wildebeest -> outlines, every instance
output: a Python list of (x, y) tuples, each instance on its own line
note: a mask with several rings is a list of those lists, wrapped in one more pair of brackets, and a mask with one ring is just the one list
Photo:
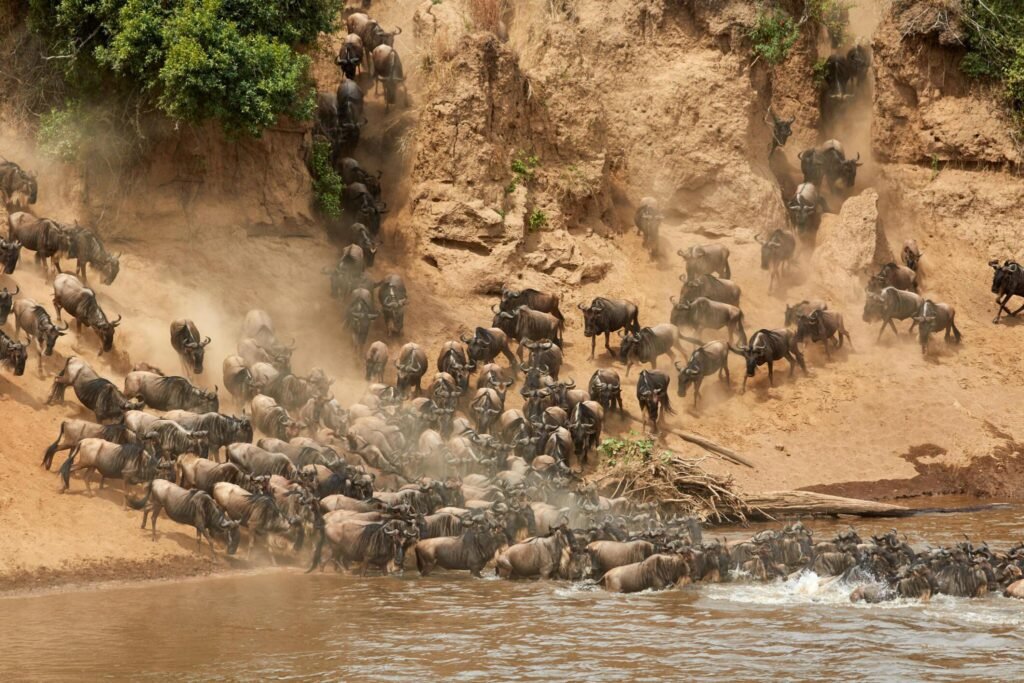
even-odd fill
[(0, 289), (0, 326), (5, 324), (13, 308), (13, 297), (20, 293), (20, 285), (14, 292), (10, 292), (6, 287)]
[(378, 83), (383, 86), (386, 107), (385, 112), (389, 110), (390, 106), (396, 103), (397, 95), (399, 86), (404, 87), (405, 78), (402, 63), (398, 53), (391, 45), (379, 45), (371, 52), (375, 82), (375, 93)]
[(809, 182), (805, 182), (798, 185), (793, 197), (787, 205), (790, 218), (797, 231), (803, 234), (812, 234), (816, 233), (820, 225), (821, 214), (828, 211), (828, 206), (814, 184)]
[(203, 374), (203, 364), (205, 352), (205, 347), (211, 343), (210, 337), (201, 337), (195, 323), (188, 319), (180, 319), (172, 322), (170, 326), (170, 340), (172, 346), (180, 358), (183, 368), (188, 375), (195, 374)]
[(82, 440), (88, 438), (96, 438), (117, 444), (138, 443), (139, 439), (135, 433), (123, 424), (103, 425), (84, 420), (72, 419), (62, 421), (59, 433), (54, 442), (48, 446), (44, 454), (41, 464), (47, 471), (51, 468), (54, 455), (58, 452), (64, 450), (70, 450)]
[(715, 273), (722, 278), (729, 279), (731, 275), (731, 270), (728, 262), (730, 251), (726, 246), (719, 244), (706, 244), (691, 247), (685, 250), (678, 250), (677, 254), (685, 260), (687, 279), (694, 279), (701, 275)]
[(588, 386), (588, 394), (607, 411), (616, 408), (621, 415), (623, 409), (621, 391), (621, 382), (618, 373), (612, 369), (597, 369), (591, 377)]
[(576, 542), (571, 530), (563, 525), (550, 530), (546, 536), (530, 538), (515, 544), (500, 553), (496, 559), (496, 574), (509, 579), (523, 579), (538, 578), (546, 580), (559, 578), (569, 580), (576, 578), (570, 575)]
[(718, 329), (726, 327), (730, 344), (734, 335), (738, 335), (741, 344), (746, 342), (746, 334), (743, 326), (744, 316), (741, 310), (735, 306), (711, 300), (705, 297), (699, 297), (689, 302), (678, 302), (673, 300), (673, 310), (670, 318), (673, 325), (680, 326), (689, 326), (694, 328), (698, 337), (703, 329)]
[[(697, 347), (693, 352), (685, 366), (679, 362), (674, 363), (678, 373), (677, 382), (677, 396), (685, 397), (689, 384), (694, 386), (694, 406), (697, 406), (700, 395), (700, 388), (704, 378), (716, 373), (728, 384), (731, 380), (728, 365), (729, 346), (726, 342), (718, 341), (713, 341)], [(692, 340), (695, 344), (700, 340)]]
[(8, 215), (9, 233), (9, 239), (13, 239), (20, 243), (23, 248), (36, 252), (36, 261), (46, 267), (46, 260), (50, 259), (51, 264), (57, 272), (61, 272), (59, 261), (60, 254), (66, 254), (70, 249), (70, 238), (69, 231), (62, 225), (54, 220), (46, 218), (39, 218), (31, 214), (23, 212), (16, 212)]
[(470, 408), (478, 434), (490, 434), (493, 427), (504, 410), (505, 393), (494, 388), (479, 388), (470, 403)]
[[(209, 451), (206, 431), (190, 431), (177, 422), (167, 419), (158, 419), (151, 422), (138, 432), (144, 439), (155, 444), (156, 452), (159, 457), (166, 460), (173, 461), (179, 456), (186, 453), (194, 453), (205, 457)], [(131, 424), (131, 420), (126, 418), (126, 423)]]
[(300, 518), (286, 516), (278, 506), (273, 496), (267, 493), (254, 494), (231, 482), (221, 481), (213, 485), (212, 497), (231, 519), (248, 528), (250, 536), (247, 557), (251, 555), (256, 536), (264, 537), (265, 546), (272, 563), (277, 564), (269, 545), (269, 534), (295, 536), (293, 551), (301, 550), (304, 538), (304, 530)]
[(562, 335), (564, 320), (551, 314), (536, 310), (524, 305), (519, 305), (510, 311), (504, 310), (494, 310), (495, 315), (492, 322), (492, 326), (502, 330), (510, 337), (515, 339), (520, 343), (516, 353), (521, 359), (524, 340), (532, 340), (549, 339), (560, 346), (563, 344)]
[(770, 236), (767, 241), (762, 242), (761, 253), (761, 269), (770, 270), (769, 293), (773, 290), (776, 282), (781, 280), (784, 271), (788, 270), (796, 249), (796, 241), (793, 235), (787, 231), (777, 228)]
[(879, 292), (887, 287), (894, 287), (899, 290), (918, 292), (917, 272), (905, 266), (890, 262), (884, 265), (878, 273), (870, 278), (867, 288), (868, 292)]
[(530, 352), (526, 364), (521, 364), (519, 368), (528, 373), (531, 369), (539, 370), (544, 374), (550, 375), (553, 380), (558, 381), (564, 358), (561, 348), (549, 340), (525, 340), (522, 345)]
[(27, 350), (25, 345), (9, 337), (0, 329), (0, 366), (10, 369), (14, 375), (19, 376), (23, 375), (27, 359)]
[(226, 357), (223, 363), (223, 382), (227, 391), (232, 395), (237, 405), (242, 406), (258, 393), (253, 383), (252, 373), (241, 356), (233, 355)]
[(604, 333), (606, 350), (611, 354), (610, 339), (610, 333), (623, 329), (633, 333), (639, 332), (640, 328), (638, 320), (638, 306), (632, 302), (626, 300), (595, 297), (588, 307), (578, 303), (578, 308), (583, 312), (584, 320), (584, 336), (591, 338), (592, 345), (590, 358), (594, 358), (597, 335)]
[(476, 367), (493, 362), (499, 354), (504, 356), (508, 361), (514, 375), (518, 369), (518, 363), (509, 346), (508, 337), (504, 331), (496, 327), (489, 328), (477, 327), (472, 336), (463, 334), (459, 336), (465, 346), (468, 358)]
[(234, 443), (227, 446), (227, 454), (228, 462), (232, 462), (248, 474), (255, 477), (277, 475), (282, 476), (294, 481), (299, 479), (299, 470), (286, 454), (277, 452), (272, 452), (255, 445), (247, 443)]
[(342, 249), (338, 262), (334, 268), (325, 268), (321, 271), (330, 277), (331, 296), (335, 298), (345, 298), (354, 290), (360, 286), (366, 267), (366, 260), (363, 248), (355, 243)]
[(13, 274), (19, 261), (22, 244), (16, 239), (8, 241), (0, 236), (0, 267), (4, 274)]
[(18, 164), (4, 159), (0, 159), (0, 191), (3, 195), (5, 205), (16, 205), (21, 203), (16, 198), (24, 197), (27, 204), (34, 204), (37, 199), (37, 193), (38, 187), (35, 173), (23, 170)]
[(193, 385), (184, 377), (165, 377), (153, 373), (136, 371), (128, 374), (125, 379), (125, 395), (141, 396), (147, 406), (159, 411), (178, 410), (185, 410), (203, 413), (208, 412), (218, 412), (219, 403), (216, 391), (206, 392)]
[(108, 252), (93, 230), (76, 225), (68, 229), (69, 246), (68, 257), (76, 259), (76, 271), (83, 282), (87, 282), (87, 270), (90, 265), (99, 270), (102, 276), (102, 283), (106, 285), (112, 284), (118, 275), (120, 266), (120, 254), (112, 254)]
[(368, 348), (365, 355), (365, 380), (370, 381), (383, 382), (385, 369), (388, 361), (388, 349), (386, 344), (381, 341), (374, 341)]
[[(1006, 305), (1013, 296), (1024, 297), (1024, 268), (1015, 261), (1007, 259), (1001, 266), (997, 260), (990, 261), (988, 265), (994, 269), (991, 291), (997, 295), (996, 302), (998, 306), (997, 315), (992, 322), (998, 324), (1001, 314), (1005, 311), (1007, 315), (1012, 317), (1024, 310), (1024, 304), (1012, 313)], [(2, 322), (2, 314), (0, 314), (0, 322)]]
[(94, 291), (86, 288), (76, 276), (65, 273), (57, 276), (53, 282), (54, 296), (53, 301), (58, 320), (62, 320), (61, 316), (62, 310), (66, 310), (76, 319), (76, 331), (80, 332), (83, 325), (92, 328), (101, 340), (102, 345), (100, 353), (112, 351), (115, 330), (122, 320), (120, 315), (114, 320), (110, 321), (98, 303)]
[(375, 257), (379, 246), (379, 241), (371, 235), (369, 230), (363, 223), (355, 222), (349, 228), (350, 239), (353, 245), (359, 247), (364, 254), (366, 266), (372, 267), (375, 261)]
[[(770, 157), (777, 148), (785, 145), (792, 133), (792, 125), (795, 120), (795, 116), (788, 119), (781, 119), (773, 112), (769, 105), (764, 121), (772, 129), (772, 139), (769, 154)], [(771, 121), (767, 120), (770, 116)]]
[(570, 460), (575, 451), (574, 444), (571, 432), (565, 427), (560, 426), (555, 428), (544, 438), (543, 445), (543, 454), (552, 457), (556, 463), (560, 463), (566, 466), (570, 465)]
[(376, 198), (366, 185), (357, 182), (346, 186), (343, 197), (344, 203), (344, 209), (347, 214), (355, 217), (355, 222), (361, 223), (367, 228), (369, 236), (375, 240), (380, 233), (381, 225), (381, 216), (389, 211), (386, 203)]
[(859, 152), (855, 159), (846, 159), (842, 144), (838, 140), (830, 139), (824, 143), (821, 147), (805, 150), (797, 155), (800, 160), (805, 183), (820, 185), (823, 179), (827, 181), (831, 189), (835, 191), (837, 182), (841, 181), (847, 189), (852, 189), (855, 183), (857, 167), (862, 165)]
[(594, 577), (599, 578), (612, 569), (618, 567), (641, 562), (656, 552), (654, 544), (648, 541), (639, 539), (630, 541), (614, 541), (606, 540), (590, 542), (586, 548), (591, 560), (591, 567)]
[(74, 356), (69, 356), (63, 369), (55, 377), (47, 403), (63, 402), (65, 392), (68, 386), (76, 387), (76, 390), (82, 388), (91, 381), (99, 379), (99, 375), (84, 361)]
[(442, 344), (436, 363), (438, 372), (450, 375), (462, 392), (467, 391), (469, 384), (469, 375), (475, 368), (475, 364), (468, 358), (465, 346), (460, 342), (448, 341)]
[(395, 363), (397, 371), (397, 389), (404, 397), (410, 388), (414, 388), (417, 396), (421, 393), (421, 381), (428, 368), (426, 353), (416, 344), (411, 342), (404, 345), (399, 352), (399, 356)]
[(904, 265), (917, 272), (923, 252), (919, 247), (915, 239), (909, 239), (904, 242), (901, 254)]
[[(865, 322), (884, 321), (877, 337), (879, 341), (887, 326), (891, 327), (895, 335), (899, 334), (893, 320), (901, 320), (912, 319), (921, 308), (924, 302), (923, 298), (913, 292), (901, 290), (895, 287), (890, 286), (877, 293), (867, 292), (862, 318)], [(912, 332), (917, 323), (915, 319), (908, 330)]]
[(398, 520), (390, 520), (386, 522), (368, 522), (341, 519), (343, 520), (325, 522), (320, 529), (309, 572), (321, 565), (321, 559), (324, 545), (329, 544), (331, 551), (331, 560), (338, 566), (348, 567), (351, 563), (361, 564), (363, 575), (369, 566), (380, 568), (389, 573), (399, 571), (404, 563), (406, 548), (419, 533), (415, 528)]
[(620, 331), (622, 341), (619, 352), (619, 360), (626, 364), (627, 376), (633, 363), (650, 363), (652, 368), (656, 368), (658, 355), (668, 355), (673, 362), (675, 358), (673, 347), (679, 347), (678, 328), (673, 324), (662, 324), (652, 327), (643, 327), (636, 333)]
[(634, 217), (634, 223), (638, 231), (643, 237), (643, 244), (648, 250), (652, 257), (657, 256), (659, 248), (659, 230), (663, 217), (656, 200), (652, 197), (643, 197)]
[(100, 472), (100, 490), (106, 479), (121, 479), (124, 485), (123, 505), (126, 509), (128, 505), (128, 491), (131, 484), (147, 483), (157, 476), (159, 461), (147, 443), (135, 444), (118, 444), (109, 442), (99, 438), (86, 438), (79, 441), (71, 450), (66, 460), (59, 469), (63, 485), (61, 492), (68, 490), (72, 472), (86, 470), (85, 479), (86, 490), (91, 494), (90, 475), (92, 471)]
[(246, 417), (239, 418), (214, 412), (210, 412), (199, 414), (187, 411), (178, 410), (165, 413), (162, 419), (174, 421), (191, 432), (201, 432), (205, 434), (206, 443), (211, 452), (216, 453), (219, 449), (232, 443), (241, 442), (247, 443), (253, 440), (253, 427), (251, 421)]
[(126, 411), (143, 409), (145, 402), (135, 397), (130, 400), (111, 382), (104, 378), (96, 378), (81, 385), (77, 382), (73, 385), (78, 400), (86, 407), (93, 411), (98, 422), (104, 422), (120, 420)]
[(600, 444), (603, 429), (604, 409), (596, 400), (585, 400), (576, 404), (571, 413), (568, 427), (573, 439), (574, 450), (581, 465), (586, 465), (590, 452)]
[[(343, 182), (347, 185), (359, 183), (365, 186), (376, 201), (381, 199), (381, 180), (382, 172), (378, 171), (375, 175), (366, 171), (355, 158), (345, 157), (338, 162), (338, 171), (342, 177)], [(359, 231), (356, 226), (361, 224), (355, 223), (349, 228), (353, 234)], [(373, 262), (367, 253), (368, 263), (371, 266)], [(357, 238), (354, 242), (359, 243)], [(365, 249), (364, 245), (360, 244)]]
[(850, 343), (852, 349), (852, 340), (844, 325), (842, 313), (831, 311), (815, 310), (808, 314), (799, 316), (797, 322), (796, 342), (801, 344), (806, 337), (810, 337), (811, 341), (823, 343), (827, 358), (831, 359), (831, 347), (834, 342), (836, 348), (842, 348), (844, 336)]
[(503, 285), (501, 292), (500, 310), (511, 312), (522, 306), (526, 306), (532, 310), (550, 314), (564, 324), (564, 317), (559, 308), (560, 299), (557, 294), (542, 292), (532, 288), (516, 290)]
[(955, 344), (960, 344), (963, 336), (955, 323), (955, 310), (951, 305), (943, 303), (935, 303), (929, 299), (924, 301), (920, 309), (913, 319), (918, 323), (919, 339), (923, 354), (927, 353), (929, 338), (931, 334), (940, 330), (944, 331), (944, 339), (948, 344), (952, 335)]
[(600, 584), (604, 589), (612, 592), (629, 593), (647, 590), (660, 590), (675, 586), (689, 579), (690, 568), (686, 558), (678, 554), (655, 554), (637, 563), (616, 567), (608, 571), (600, 580)]
[(351, 331), (353, 344), (356, 349), (362, 349), (365, 344), (371, 322), (380, 315), (374, 307), (371, 294), (367, 289), (359, 288), (352, 292), (351, 298), (345, 313), (345, 326)]
[(364, 58), (371, 75), (375, 75), (373, 62), (369, 57), (379, 44), (393, 47), (395, 36), (401, 33), (401, 28), (397, 27), (392, 31), (387, 31), (377, 22), (364, 13), (352, 13), (346, 19), (346, 27), (349, 33), (359, 35), (364, 49)]
[(643, 418), (642, 426), (646, 428), (647, 420), (651, 422), (654, 432), (657, 432), (658, 422), (661, 416), (661, 411), (673, 414), (668, 393), (670, 381), (667, 374), (660, 371), (643, 369), (638, 379), (636, 391)]
[(266, 435), (285, 440), (298, 436), (301, 430), (301, 425), (291, 419), (285, 409), (279, 405), (273, 398), (262, 395), (257, 395), (251, 400), (253, 425)]
[(142, 521), (141, 528), (145, 528), (148, 515), (152, 520), (152, 538), (156, 539), (156, 518), (164, 510), (170, 519), (180, 524), (187, 524), (196, 528), (197, 552), (201, 549), (201, 539), (206, 538), (214, 557), (216, 553), (210, 533), (225, 537), (226, 551), (228, 555), (233, 555), (237, 548), (240, 538), (238, 523), (228, 518), (210, 495), (203, 491), (195, 490), (187, 490), (169, 481), (162, 479), (155, 479), (147, 485), (147, 492), (144, 498), (138, 501), (132, 500), (128, 504), (134, 509), (145, 509)]
[(364, 57), (364, 50), (362, 40), (358, 34), (350, 33), (344, 38), (335, 61), (347, 79), (355, 80), (358, 68), (362, 62)]
[(744, 357), (746, 361), (746, 370), (742, 387), (744, 391), (748, 378), (755, 376), (757, 366), (767, 364), (768, 368), (769, 386), (773, 386), (773, 363), (784, 358), (790, 363), (790, 378), (794, 374), (797, 364), (807, 374), (806, 366), (803, 355), (798, 346), (795, 332), (787, 328), (782, 329), (762, 329), (756, 332), (751, 336), (748, 344), (737, 349), (730, 345), (730, 351)]
[(808, 315), (817, 310), (827, 310), (828, 306), (826, 302), (819, 300), (806, 300), (806, 299), (793, 305), (786, 304), (784, 319), (785, 326), (795, 325), (801, 315)]
[(704, 274), (692, 279), (687, 279), (685, 274), (678, 277), (683, 283), (680, 293), (679, 300), (685, 302), (690, 302), (700, 297), (704, 297), (711, 300), (739, 307), (741, 289), (738, 284), (730, 280), (718, 278), (709, 274)]
[(480, 577), (482, 570), (503, 544), (505, 536), (498, 526), (482, 516), (478, 518), (468, 518), (463, 520), (463, 531), (460, 537), (442, 537), (421, 540), (415, 547), (417, 568), (422, 576), (426, 576), (437, 566), (451, 570), (469, 570), (473, 576)]
[(31, 299), (22, 298), (14, 303), (15, 325), (15, 338), (23, 331), (30, 342), (34, 344), (38, 353), (39, 361), (38, 367), (41, 373), (43, 365), (43, 356), (52, 356), (56, 340), (67, 332), (68, 324), (61, 328), (54, 325), (49, 315), (41, 305)]
[(837, 54), (830, 55), (825, 61), (823, 81), (824, 89), (824, 95), (829, 99), (842, 101), (853, 96), (856, 90), (864, 81), (870, 65), (870, 56), (866, 48), (860, 44), (849, 49), (845, 55)]
[(174, 465), (175, 483), (187, 489), (195, 488), (212, 494), (214, 485), (224, 481), (239, 485), (247, 490), (254, 485), (251, 477), (235, 464), (228, 462), (220, 463), (192, 454), (184, 454), (176, 459)]
[(384, 279), (375, 285), (378, 290), (378, 298), (383, 316), (387, 334), (399, 336), (404, 332), (404, 313), (408, 300), (404, 282), (400, 275), (392, 273), (387, 275)]

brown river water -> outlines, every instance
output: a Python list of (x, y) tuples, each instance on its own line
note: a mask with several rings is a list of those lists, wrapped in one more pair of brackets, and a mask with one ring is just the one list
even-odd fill
[[(771, 584), (731, 583), (628, 596), (612, 595), (586, 584), (513, 582), (441, 572), (423, 579), (408, 569), (403, 577), (360, 577), (329, 573), (305, 575), (294, 569), (263, 574), (132, 585), (0, 599), (0, 672), (5, 680), (360, 680), (373, 681), (618, 680), (902, 680), (1024, 680), (1024, 602), (993, 596), (972, 600), (937, 597), (928, 603), (898, 602), (867, 606), (848, 603), (849, 588), (808, 574)], [(1001, 547), (1024, 537), (1024, 506), (960, 515), (930, 515), (896, 521), (915, 546), (956, 543), (965, 534)], [(891, 521), (854, 522), (862, 536), (894, 526)], [(818, 536), (825, 538), (848, 524), (814, 521)], [(717, 534), (739, 539), (754, 531), (748, 529)]]

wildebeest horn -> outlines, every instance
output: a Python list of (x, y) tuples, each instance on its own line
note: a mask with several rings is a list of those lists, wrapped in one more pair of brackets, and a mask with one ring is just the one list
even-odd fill
[(393, 35), (399, 35), (403, 32), (402, 31), (401, 27), (397, 27), (396, 25), (395, 32), (394, 30)]
[(205, 346), (210, 344), (212, 340), (209, 336), (205, 337), (201, 344), (201, 346)]
[(496, 314), (500, 312), (497, 310), (496, 310), (499, 305), (500, 304), (492, 304), (491, 309), (492, 312)]
[(16, 290), (10, 294), (12, 294), (12, 296), (19, 294), (20, 290), (20, 285), (16, 285)]
[(69, 328), (69, 323), (65, 323), (63, 327), (56, 327), (57, 330), (61, 332), (67, 331)]
[(684, 258), (686, 257), (682, 249), (678, 249), (680, 250), (677, 250), (677, 255)]
[(122, 316), (119, 314), (117, 318), (113, 321), (111, 321), (111, 325), (115, 327), (119, 325), (120, 321), (122, 320)]
[(578, 309), (582, 311), (586, 311), (587, 310), (585, 306), (581, 303), (577, 305)]
[(460, 335), (460, 338), (463, 343), (468, 343), (473, 340), (474, 337), (465, 335), (464, 333)]
[(673, 296), (670, 296), (670, 302), (675, 306), (677, 303), (677, 297)]
[(680, 361), (674, 361), (674, 365), (678, 371), (682, 369), (680, 366), (682, 365)]

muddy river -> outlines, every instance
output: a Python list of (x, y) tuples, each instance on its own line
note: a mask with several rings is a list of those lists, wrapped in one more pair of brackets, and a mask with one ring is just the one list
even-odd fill
[[(869, 606), (848, 603), (849, 588), (808, 574), (771, 585), (732, 583), (626, 596), (610, 595), (585, 584), (508, 582), (442, 573), (423, 579), (408, 570), (404, 578), (356, 577), (328, 573), (306, 576), (292, 569), (270, 573), (97, 589), (0, 599), (0, 668), (6, 680), (156, 679), (199, 680), (448, 680), (459, 681), (524, 680), (780, 679), (791, 680), (1019, 680), (1024, 678), (1024, 603), (999, 597), (969, 600), (938, 596), (928, 603), (900, 602)], [(915, 546), (958, 541), (962, 533), (1003, 546), (1024, 537), (1024, 506), (970, 515), (928, 515), (898, 522)], [(862, 535), (890, 527), (892, 523), (855, 523)], [(828, 535), (847, 524), (818, 522), (819, 535)], [(749, 530), (727, 536), (749, 536)]]

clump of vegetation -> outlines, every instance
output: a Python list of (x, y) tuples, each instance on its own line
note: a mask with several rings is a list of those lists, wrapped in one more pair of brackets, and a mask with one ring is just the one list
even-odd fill
[(814, 83), (820, 87), (824, 84), (827, 73), (826, 69), (827, 63), (827, 58), (823, 58), (816, 61), (812, 68), (812, 76)]
[(781, 63), (786, 60), (792, 48), (799, 37), (799, 27), (793, 17), (780, 8), (770, 8), (762, 7), (759, 11), (754, 24), (749, 31), (749, 36), (753, 44), (752, 49), (755, 55), (773, 65)]
[(74, 162), (80, 157), (83, 141), (83, 135), (81, 125), (83, 115), (80, 107), (76, 101), (61, 109), (54, 108), (41, 116), (37, 136), (37, 145), (44, 155), (66, 162)]
[(965, 31), (965, 43), (969, 51), (961, 63), (962, 71), (975, 78), (1001, 83), (1005, 100), (1017, 119), (1018, 124), (1024, 124), (1024, 4), (1017, 0), (961, 0), (961, 18)]
[(520, 184), (527, 184), (533, 181), (535, 175), (535, 171), (540, 165), (539, 158), (534, 154), (529, 155), (522, 153), (513, 159), (510, 165), (513, 177), (506, 189), (506, 194), (512, 194)]
[(216, 118), (229, 132), (257, 135), (283, 115), (306, 119), (313, 113), (315, 93), (307, 73), (310, 60), (296, 48), (314, 42), (320, 32), (330, 31), (340, 8), (340, 0), (295, 0), (286, 4), (259, 0), (138, 0), (86, 2), (79, 0), (30, 0), (30, 26), (46, 39), (53, 56), (66, 64), (65, 77), (70, 87), (84, 97), (96, 93), (109, 98), (112, 86), (126, 95), (141, 95), (173, 119), (195, 122)]
[(840, 46), (844, 41), (850, 3), (846, 0), (805, 0), (804, 7), (804, 15), (806, 19), (826, 28), (834, 47)]
[(528, 227), (530, 232), (536, 232), (543, 229), (548, 223), (548, 219), (546, 213), (542, 210), (538, 208), (535, 208), (528, 217)]
[(331, 144), (324, 140), (315, 140), (312, 145), (311, 164), (311, 171), (314, 181), (314, 193), (318, 209), (326, 216), (330, 218), (339, 218), (342, 212), (342, 197), (344, 189), (344, 184), (341, 177), (330, 163), (331, 157)]
[(602, 441), (598, 448), (599, 453), (601, 454), (606, 465), (615, 467), (620, 461), (627, 463), (636, 461), (645, 462), (651, 459), (655, 448), (654, 438), (640, 436), (632, 429), (625, 438), (607, 438)]

